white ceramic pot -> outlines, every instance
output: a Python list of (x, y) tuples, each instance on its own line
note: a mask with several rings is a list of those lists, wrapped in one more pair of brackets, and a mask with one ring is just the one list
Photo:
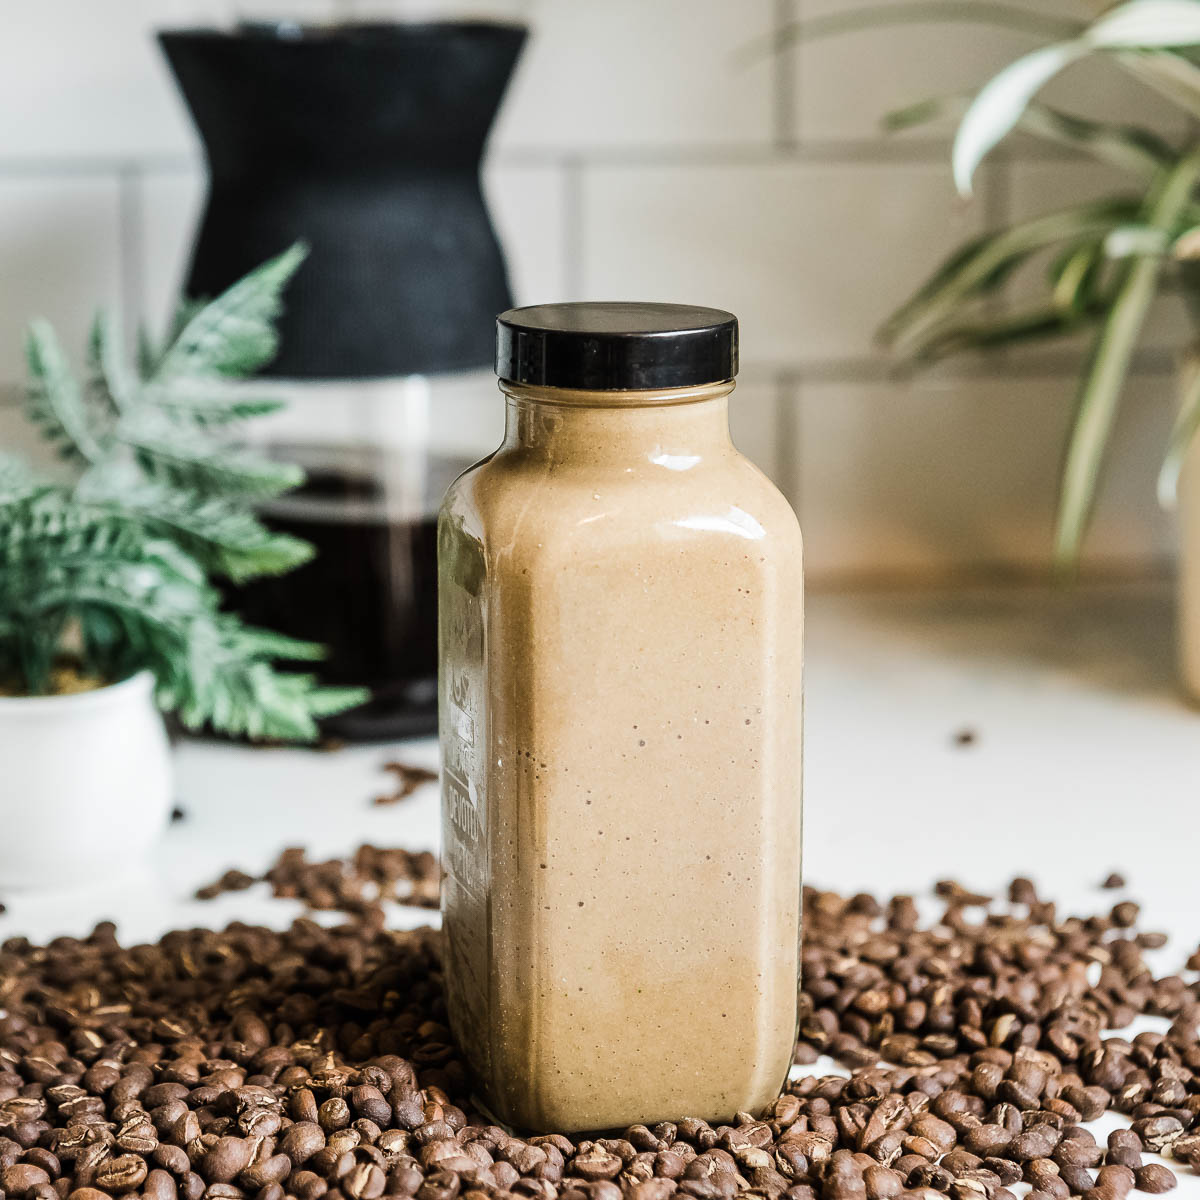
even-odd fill
[(126, 871), (159, 835), (167, 821), (173, 795), (170, 750), (163, 722), (153, 700), (154, 677), (146, 670), (122, 682), (89, 692), (58, 696), (0, 697), (0, 889), (38, 888), (87, 883)]

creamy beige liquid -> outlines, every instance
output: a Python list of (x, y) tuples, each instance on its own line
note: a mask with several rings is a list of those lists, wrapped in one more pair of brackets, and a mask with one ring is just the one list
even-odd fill
[(598, 1130), (693, 1115), (716, 1121), (763, 1108), (777, 1096), (791, 1062), (796, 1022), (800, 909), (802, 554), (797, 519), (776, 489), (729, 441), (727, 384), (678, 393), (584, 393), (524, 387), (509, 392), (506, 441), (498, 452), (457, 480), (444, 503), (439, 534), (444, 782), (446, 976), (451, 1021), (495, 1117), (523, 1130)]

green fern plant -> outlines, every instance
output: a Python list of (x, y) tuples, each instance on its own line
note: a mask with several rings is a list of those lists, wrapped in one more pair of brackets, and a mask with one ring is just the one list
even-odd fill
[(254, 504), (299, 485), (303, 472), (248, 450), (237, 441), (241, 424), (279, 409), (277, 400), (248, 394), (233, 383), (255, 372), (275, 355), (282, 290), (306, 255), (297, 245), (258, 268), (210, 303), (183, 305), (161, 348), (141, 333), (137, 367), (127, 365), (115, 321), (102, 313), (93, 324), (81, 381), (49, 324), (36, 320), (27, 334), (27, 416), (73, 470), (67, 484), (40, 477), (17, 459), (0, 457), (0, 683), (31, 696), (47, 692), (57, 663), (71, 659), (90, 675), (112, 682), (148, 667), (156, 678), (156, 702), (187, 726), (258, 738), (306, 740), (316, 736), (318, 719), (367, 699), (360, 689), (320, 687), (312, 674), (278, 671), (277, 662), (317, 660), (323, 648), (248, 626), (221, 606), (220, 579), (238, 583), (291, 570), (313, 556), (308, 542), (269, 530), (255, 514)]
[[(1016, 130), (1097, 159), (1125, 173), (1129, 186), (1102, 200), (1072, 206), (982, 235), (958, 249), (883, 326), (880, 340), (918, 364), (932, 362), (960, 352), (989, 349), (1087, 331), (1092, 344), (1078, 383), (1075, 419), (1062, 476), (1055, 550), (1060, 568), (1074, 568), (1087, 530), (1109, 440), (1151, 303), (1173, 277), (1180, 277), (1194, 297), (1200, 297), (1196, 261), (1200, 256), (1200, 147), (1194, 131), (1200, 108), (1200, 0), (1089, 0), (1074, 21), (1005, 0), (903, 0), (854, 8), (796, 23), (781, 41), (831, 36), (882, 25), (957, 22), (994, 25), (1031, 34), (1044, 43), (1005, 67), (972, 95), (930, 99), (885, 117), (885, 128), (896, 131), (946, 117), (958, 122), (952, 157), (953, 178), (961, 194), (969, 197), (976, 168), (991, 151)], [(1044, 104), (1038, 94), (1061, 71), (1087, 57), (1102, 58), (1175, 104), (1190, 120), (1187, 134), (1170, 140), (1148, 129), (1094, 120)], [(1200, 373), (1195, 374), (1165, 453), (1158, 491), (1164, 506), (1173, 504), (1183, 458), (1200, 424)], [(1049, 260), (1043, 294), (1017, 311), (996, 311), (995, 300), (1018, 267), (1044, 254)]]

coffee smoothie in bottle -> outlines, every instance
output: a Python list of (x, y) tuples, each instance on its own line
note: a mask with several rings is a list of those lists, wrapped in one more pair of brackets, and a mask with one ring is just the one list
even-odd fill
[(590, 1131), (697, 1116), (716, 1123), (763, 1109), (777, 1096), (791, 1064), (797, 1017), (801, 881), (802, 548), (797, 520), (783, 496), (729, 440), (728, 410), (737, 364), (737, 321), (720, 310), (658, 304), (584, 303), (511, 310), (499, 317), (497, 365), (508, 418), (502, 447), (451, 485), (439, 522), (440, 708), (443, 778), (445, 976), (451, 1026), (477, 1078), (482, 1102), (497, 1120), (524, 1131)]

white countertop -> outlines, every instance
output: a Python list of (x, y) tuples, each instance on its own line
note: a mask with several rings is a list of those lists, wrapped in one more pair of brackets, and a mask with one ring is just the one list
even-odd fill
[[(1170, 591), (1158, 581), (1065, 591), (1022, 588), (815, 595), (809, 604), (806, 751), (806, 879), (842, 891), (927, 892), (935, 880), (951, 876), (976, 889), (1000, 888), (1013, 874), (1027, 874), (1071, 911), (1099, 911), (1125, 895), (1096, 889), (1110, 869), (1120, 869), (1143, 908), (1144, 927), (1167, 931), (1172, 942), (1151, 959), (1163, 971), (1177, 970), (1200, 941), (1200, 874), (1195, 833), (1200, 786), (1200, 717), (1175, 690)], [(425, 741), (335, 751), (259, 750), (192, 741), (178, 748), (178, 800), (188, 817), (168, 830), (155, 864), (120, 883), (55, 894), (6, 896), (0, 938), (19, 933), (38, 939), (87, 931), (97, 919), (114, 919), (124, 941), (153, 938), (166, 930), (242, 919), (282, 926), (301, 910), (298, 904), (270, 899), (265, 885), (202, 903), (190, 896), (231, 865), (258, 873), (287, 845), (303, 845), (320, 857), (350, 852), (362, 842), (437, 849), (437, 787), (428, 784), (397, 806), (373, 806), (372, 797), (392, 789), (381, 765), (392, 758), (434, 767), (437, 745)], [(423, 924), (437, 914), (396, 907), (395, 924)], [(1179, 1195), (1200, 1197), (1200, 1177), (1189, 1174)], [(974, 736), (969, 745), (956, 743), (964, 729)]]

